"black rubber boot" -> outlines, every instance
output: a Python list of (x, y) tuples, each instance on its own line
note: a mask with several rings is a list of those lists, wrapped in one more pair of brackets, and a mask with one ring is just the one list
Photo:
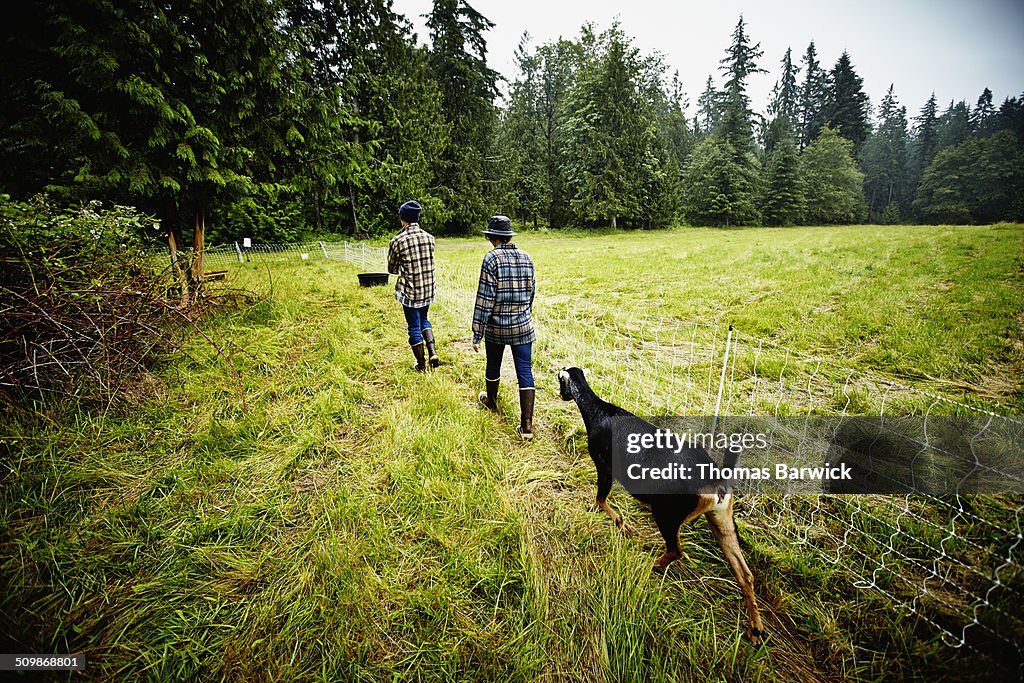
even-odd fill
[(532, 422), (534, 409), (535, 395), (535, 391), (532, 387), (528, 389), (520, 389), (521, 422), (519, 430), (523, 438), (528, 440), (533, 438)]
[(429, 359), (429, 364), (431, 368), (437, 368), (440, 364), (439, 358), (435, 346), (435, 339), (431, 328), (426, 328), (422, 330), (422, 335), (426, 346), (427, 356)]
[(426, 372), (426, 361), (424, 351), (424, 342), (411, 345), (412, 351), (417, 361), (413, 369), (418, 372)]
[(480, 393), (478, 397), (481, 403), (489, 410), (497, 412), (497, 401), (498, 391), (500, 383), (500, 379), (491, 380), (486, 378), (486, 391)]

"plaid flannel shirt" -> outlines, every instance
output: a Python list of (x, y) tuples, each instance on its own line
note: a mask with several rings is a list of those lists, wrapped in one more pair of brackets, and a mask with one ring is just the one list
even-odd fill
[(482, 263), (472, 325), (474, 343), (478, 343), (482, 337), (488, 342), (512, 345), (531, 343), (537, 339), (532, 321), (532, 307), (536, 286), (534, 266), (528, 254), (518, 249), (512, 243), (498, 244), (485, 255)]
[(411, 223), (390, 241), (388, 253), (388, 273), (398, 275), (396, 283), (396, 299), (404, 306), (418, 308), (430, 305), (435, 297), (434, 237), (419, 227), (418, 223)]

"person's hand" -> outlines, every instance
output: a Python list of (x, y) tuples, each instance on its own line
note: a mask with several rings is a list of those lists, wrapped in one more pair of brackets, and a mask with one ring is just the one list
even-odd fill
[(479, 343), (474, 342), (472, 345), (472, 348), (475, 353), (479, 352)]

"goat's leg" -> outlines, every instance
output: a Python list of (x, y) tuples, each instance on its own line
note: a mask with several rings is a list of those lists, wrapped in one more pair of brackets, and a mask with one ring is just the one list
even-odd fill
[(750, 623), (749, 630), (750, 639), (755, 644), (760, 644), (764, 632), (755, 594), (753, 577), (746, 563), (741, 550), (732, 510), (733, 501), (731, 495), (726, 505), (716, 506), (707, 512), (705, 516), (741, 591)]
[(611, 508), (607, 501), (607, 496), (609, 495), (612, 484), (612, 478), (610, 474), (606, 476), (599, 473), (598, 480), (598, 488), (596, 502), (597, 507), (605, 512), (622, 532), (627, 535), (632, 535), (634, 532), (631, 526), (625, 522), (624, 518)]
[(677, 510), (658, 506), (653, 506), (652, 511), (656, 524), (666, 543), (666, 551), (654, 562), (654, 569), (660, 571), (666, 569), (669, 564), (681, 556), (678, 541), (678, 532), (682, 521)]

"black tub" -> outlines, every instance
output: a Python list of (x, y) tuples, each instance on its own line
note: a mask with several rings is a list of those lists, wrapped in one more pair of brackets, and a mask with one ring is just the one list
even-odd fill
[(387, 285), (389, 277), (388, 273), (360, 273), (358, 276), (360, 286), (366, 287)]

